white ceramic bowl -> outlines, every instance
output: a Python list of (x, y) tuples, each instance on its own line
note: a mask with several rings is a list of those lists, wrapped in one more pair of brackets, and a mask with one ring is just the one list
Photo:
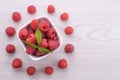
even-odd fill
[(30, 22), (24, 25), (20, 28), (19, 29), (17, 32), (17, 35), (18, 39), (22, 46), (24, 50), (26, 55), (29, 56), (30, 59), (35, 60), (40, 60), (54, 53), (56, 53), (61, 46), (62, 42), (60, 35), (60, 34), (56, 28), (53, 23), (48, 17), (44, 16), (44, 17), (35, 18), (38, 19), (45, 18), (49, 21), (56, 31), (58, 36), (58, 41), (59, 39), (60, 44), (58, 48), (55, 50), (51, 52), (53, 53), (49, 53), (45, 55), (39, 57), (27, 54), (26, 51), (25, 45), (24, 44), (20, 38), (19, 37), (19, 31), (23, 28), (27, 26)]

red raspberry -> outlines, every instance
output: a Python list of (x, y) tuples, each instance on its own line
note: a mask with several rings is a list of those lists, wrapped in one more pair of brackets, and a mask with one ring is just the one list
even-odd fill
[(27, 45), (26, 48), (26, 53), (28, 54), (32, 54), (36, 52), (36, 49), (31, 47)]
[(48, 75), (50, 75), (54, 72), (54, 68), (50, 66), (46, 66), (44, 72)]
[(42, 38), (46, 38), (44, 37), (46, 36), (44, 32), (40, 32), (42, 33)]
[(16, 50), (14, 45), (12, 44), (8, 44), (6, 47), (6, 51), (10, 54), (14, 53), (15, 51)]
[(34, 19), (32, 20), (30, 26), (31, 24), (31, 29), (36, 30), (38, 27), (39, 22), (38, 19)]
[(43, 20), (40, 22), (40, 23), (39, 27), (41, 31), (45, 32), (49, 31), (50, 27), (49, 23), (47, 21)]
[(65, 28), (64, 32), (69, 35), (70, 34), (74, 33), (73, 32), (73, 28), (70, 26), (69, 26)]
[(56, 34), (56, 32), (54, 28), (50, 28), (50, 29), (47, 33), (47, 37), (50, 38), (54, 38)]
[(22, 39), (26, 39), (28, 35), (28, 30), (26, 28), (22, 28), (19, 33), (19, 38)]
[(64, 52), (71, 53), (74, 51), (74, 46), (71, 44), (66, 44), (64, 50), (66, 51)]
[(60, 44), (59, 41), (51, 40), (49, 40), (48, 43), (49, 49), (52, 51), (58, 48)]
[(52, 40), (58, 40), (58, 37), (56, 36), (52, 38), (54, 39)]
[(26, 40), (28, 42), (32, 43), (36, 43), (36, 39), (35, 34), (29, 34), (29, 35)]
[(37, 58), (38, 57), (45, 55), (46, 53), (38, 51), (36, 53)]
[(29, 35), (30, 34), (34, 34), (36, 32), (34, 30), (29, 27), (28, 30)]
[(13, 27), (7, 27), (5, 31), (8, 36), (13, 36), (16, 32), (15, 28)]
[(55, 11), (55, 7), (53, 5), (49, 5), (47, 9), (47, 12), (50, 13), (54, 13)]
[(65, 12), (60, 15), (61, 20), (68, 20), (69, 18), (69, 17), (68, 13)]
[(33, 5), (29, 5), (27, 9), (28, 13), (32, 14), (36, 13), (36, 7)]
[(47, 39), (43, 38), (39, 46), (46, 48), (48, 47)]
[(12, 15), (12, 19), (16, 22), (19, 22), (21, 19), (21, 14), (20, 13), (16, 11), (16, 13), (15, 11)]
[(12, 62), (12, 67), (14, 68), (18, 68), (22, 67), (22, 60), (19, 58), (15, 58)]
[(67, 68), (68, 64), (66, 59), (60, 59), (58, 62), (58, 67), (62, 69), (63, 69)]
[(29, 66), (26, 71), (29, 76), (30, 74), (30, 76), (35, 74), (36, 70), (37, 69), (33, 66)]

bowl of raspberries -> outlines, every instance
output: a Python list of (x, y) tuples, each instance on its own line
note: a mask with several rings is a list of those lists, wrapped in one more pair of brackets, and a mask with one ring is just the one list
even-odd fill
[(51, 54), (56, 52), (60, 47), (61, 45), (61, 40), (60, 35), (55, 27), (51, 21), (48, 17), (40, 17), (38, 18), (32, 20), (32, 21), (25, 25), (21, 27), (18, 31), (18, 38), (24, 49), (26, 54), (33, 60), (38, 60), (42, 59)]

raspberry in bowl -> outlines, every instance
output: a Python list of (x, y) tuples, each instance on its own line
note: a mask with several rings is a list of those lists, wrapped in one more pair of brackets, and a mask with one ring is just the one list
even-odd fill
[(62, 40), (61, 42), (61, 40), (60, 35), (55, 27), (51, 21), (48, 17), (42, 17), (34, 19), (32, 21), (22, 27), (18, 30), (18, 38), (24, 49), (26, 54), (33, 60), (39, 60), (46, 57), (47, 56), (53, 53), (54, 53), (60, 48)]

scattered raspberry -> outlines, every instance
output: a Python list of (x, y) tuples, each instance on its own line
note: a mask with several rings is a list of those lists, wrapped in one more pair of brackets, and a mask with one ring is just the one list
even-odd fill
[(68, 13), (65, 12), (60, 15), (61, 20), (64, 20), (62, 21), (67, 20), (69, 19), (69, 17)]
[(18, 68), (22, 67), (22, 60), (19, 58), (15, 58), (12, 62), (12, 67), (14, 68)]
[(6, 51), (10, 54), (14, 53), (15, 51), (16, 50), (14, 45), (12, 44), (8, 44), (6, 47)]
[(16, 11), (16, 13), (15, 11), (12, 15), (12, 19), (16, 22), (19, 22), (21, 19), (21, 14), (20, 13)]
[(38, 51), (37, 51), (35, 55), (38, 57), (45, 55), (46, 53)]
[(28, 54), (32, 54), (36, 52), (36, 49), (31, 47), (27, 45), (26, 48), (26, 53)]
[(50, 28), (50, 29), (47, 33), (47, 37), (50, 38), (54, 38), (56, 34), (56, 32), (54, 28)]
[(39, 22), (38, 19), (34, 19), (32, 20), (30, 26), (31, 24), (31, 29), (36, 30), (38, 27)]
[(37, 69), (33, 66), (29, 66), (26, 71), (29, 76), (30, 74), (30, 76), (35, 74), (36, 70)]
[(29, 5), (27, 9), (28, 13), (32, 14), (36, 13), (36, 7), (33, 5)]
[(44, 72), (48, 75), (49, 75), (53, 74), (54, 70), (54, 68), (50, 66), (49, 66), (45, 67), (45, 68)]
[(74, 33), (73, 32), (73, 28), (70, 26), (69, 26), (65, 28), (64, 32), (69, 35), (70, 34)]
[(22, 39), (26, 39), (28, 35), (28, 30), (25, 28), (24, 28), (20, 30), (19, 34), (19, 38)]
[(39, 27), (41, 31), (45, 32), (49, 31), (50, 27), (49, 23), (47, 21), (43, 20), (40, 22), (40, 23)]
[(36, 39), (35, 34), (29, 34), (29, 35), (26, 40), (28, 42), (32, 43), (36, 43)]
[(7, 27), (5, 31), (8, 36), (13, 36), (16, 32), (15, 28), (13, 27)]
[(60, 42), (55, 40), (49, 40), (48, 43), (49, 49), (52, 51), (58, 48), (60, 44)]
[(47, 9), (47, 12), (50, 13), (54, 13), (55, 11), (55, 7), (53, 5), (49, 5)]
[(66, 59), (60, 59), (58, 62), (58, 67), (62, 69), (63, 69), (67, 68), (68, 64)]
[(71, 44), (66, 44), (64, 49), (66, 53), (72, 53), (74, 50), (74, 46)]
[(46, 48), (48, 47), (47, 39), (43, 38), (39, 46)]

